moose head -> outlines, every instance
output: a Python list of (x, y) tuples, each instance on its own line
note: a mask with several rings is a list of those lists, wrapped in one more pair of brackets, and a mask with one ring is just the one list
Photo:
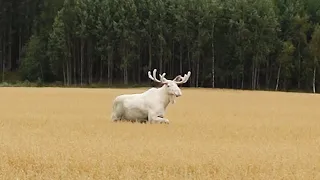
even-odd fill
[(174, 78), (173, 80), (169, 80), (165, 78), (166, 73), (160, 74), (159, 73), (160, 79), (160, 80), (156, 78), (156, 75), (157, 69), (155, 69), (154, 68), (152, 76), (150, 71), (148, 71), (148, 77), (152, 80), (156, 82), (161, 84), (163, 86), (160, 88), (164, 88), (166, 90), (167, 94), (173, 98), (172, 101), (173, 104), (174, 102), (174, 98), (182, 95), (182, 93), (178, 85), (179, 85), (183, 84), (187, 82), (191, 74), (191, 73), (189, 70), (187, 74), (184, 74), (184, 76), (179, 75)]

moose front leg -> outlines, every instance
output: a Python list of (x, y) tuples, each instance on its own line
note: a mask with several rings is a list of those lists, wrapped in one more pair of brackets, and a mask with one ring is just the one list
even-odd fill
[(162, 123), (169, 124), (169, 120), (165, 118), (162, 117), (164, 116), (150, 115), (148, 116), (148, 120), (151, 124), (154, 123)]

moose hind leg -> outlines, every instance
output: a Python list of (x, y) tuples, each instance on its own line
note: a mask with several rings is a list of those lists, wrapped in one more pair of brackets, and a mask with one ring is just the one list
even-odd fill
[(113, 112), (111, 118), (112, 122), (117, 122), (122, 120), (122, 113)]
[(117, 102), (113, 104), (112, 114), (111, 118), (112, 122), (115, 122), (122, 121), (124, 117), (125, 113), (123, 106), (121, 103), (117, 103)]

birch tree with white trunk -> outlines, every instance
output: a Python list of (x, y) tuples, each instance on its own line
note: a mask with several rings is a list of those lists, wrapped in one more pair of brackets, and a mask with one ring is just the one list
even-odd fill
[(280, 79), (281, 77), (284, 78), (288, 77), (290, 72), (290, 65), (291, 65), (290, 61), (292, 61), (293, 56), (292, 56), (295, 50), (295, 48), (291, 41), (287, 41), (283, 43), (282, 46), (281, 54), (278, 59), (278, 64), (277, 77), (275, 90), (277, 91), (279, 87)]
[(318, 23), (315, 27), (311, 37), (312, 37), (310, 44), (309, 44), (312, 56), (313, 56), (313, 83), (312, 81), (313, 87), (313, 93), (316, 93), (316, 75), (319, 61), (320, 53), (320, 26)]

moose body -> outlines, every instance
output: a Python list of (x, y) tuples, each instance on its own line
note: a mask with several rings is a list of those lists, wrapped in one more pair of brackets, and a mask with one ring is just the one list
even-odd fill
[[(168, 119), (164, 118), (164, 114), (169, 103), (175, 103), (175, 98), (181, 96), (182, 94), (178, 84), (182, 84), (186, 82), (190, 76), (191, 72), (189, 72), (183, 77), (179, 75), (173, 80), (168, 80), (164, 77), (165, 73), (160, 76), (160, 81), (155, 77), (156, 69), (153, 72), (153, 78), (151, 75), (151, 71), (148, 72), (149, 78), (154, 81), (162, 84), (162, 88), (151, 88), (143, 93), (137, 94), (126, 94), (117, 96), (113, 102), (113, 106), (112, 119), (113, 122), (122, 121), (134, 121), (156, 123), (169, 123)], [(183, 79), (179, 82), (178, 79)]]

